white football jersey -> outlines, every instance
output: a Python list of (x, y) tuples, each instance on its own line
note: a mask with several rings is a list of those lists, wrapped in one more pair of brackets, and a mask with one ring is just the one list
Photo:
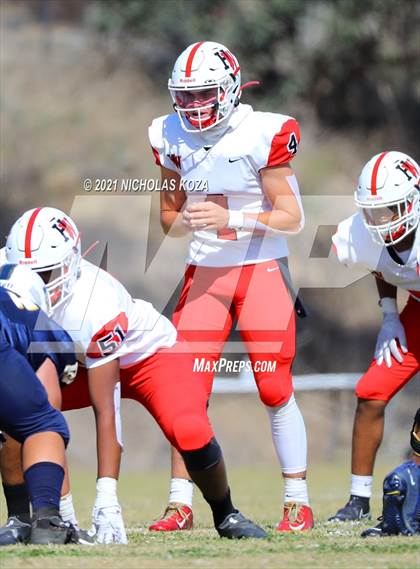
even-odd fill
[(54, 318), (71, 336), (74, 342), (78, 360), (88, 368), (96, 367), (116, 358), (120, 358), (120, 368), (127, 368), (150, 356), (163, 347), (170, 347), (175, 344), (177, 333), (171, 322), (156, 311), (150, 303), (137, 299), (133, 299), (122, 284), (108, 273), (85, 260), (81, 260), (81, 277), (76, 281), (72, 297), (54, 312)]
[[(289, 163), (296, 154), (300, 139), (298, 123), (292, 117), (268, 112), (254, 112), (251, 106), (240, 104), (227, 120), (225, 133), (212, 144), (210, 133), (190, 133), (184, 131), (176, 113), (155, 119), (149, 129), (149, 137), (155, 157), (156, 163), (180, 174), (188, 205), (192, 203), (211, 200), (228, 209), (245, 213), (258, 213), (272, 210), (272, 205), (262, 192), (260, 173), (261, 168)], [(249, 231), (225, 229), (218, 232), (214, 230), (193, 231), (189, 249), (188, 264), (214, 266), (234, 266), (261, 262), (287, 256), (288, 252), (285, 235), (267, 232), (263, 235), (254, 235)]]
[(420, 228), (417, 228), (414, 243), (406, 262), (399, 263), (391, 257), (389, 250), (385, 247), (374, 242), (368, 230), (365, 226), (359, 212), (339, 223), (336, 234), (332, 238), (339, 261), (349, 267), (356, 266), (366, 269), (390, 284), (407, 290), (416, 299), (420, 300)]

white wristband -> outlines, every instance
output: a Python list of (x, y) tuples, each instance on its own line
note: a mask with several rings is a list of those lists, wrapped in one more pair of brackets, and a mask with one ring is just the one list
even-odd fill
[(103, 477), (97, 479), (96, 490), (98, 495), (106, 494), (116, 496), (117, 488), (117, 480), (113, 478), (109, 477)]
[(379, 304), (382, 310), (383, 314), (383, 315), (391, 313), (394, 313), (398, 314), (398, 309), (397, 302), (395, 298), (386, 297), (381, 299), (380, 298)]
[(233, 210), (229, 210), (229, 217), (227, 227), (231, 229), (241, 229), (244, 225), (244, 214), (240, 211)]
[(247, 216), (241, 211), (233, 210), (229, 210), (229, 217), (227, 227), (231, 229), (240, 230), (250, 232), (258, 231), (263, 233), (282, 234), (295, 234), (299, 232), (303, 225), (296, 231), (291, 231), (279, 230), (271, 227), (261, 222), (257, 219), (251, 218)]
[(269, 227), (263, 224), (256, 219), (250, 218), (244, 215), (243, 211), (229, 210), (229, 218), (227, 227), (231, 229), (241, 230), (245, 231), (252, 232), (256, 229), (264, 232), (271, 229)]
[(118, 505), (117, 488), (117, 480), (109, 477), (102, 477), (97, 480), (96, 489), (96, 497), (94, 507), (96, 509), (104, 508)]

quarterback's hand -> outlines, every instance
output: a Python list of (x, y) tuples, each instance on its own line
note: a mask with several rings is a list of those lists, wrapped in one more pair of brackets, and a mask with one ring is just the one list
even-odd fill
[(121, 508), (118, 504), (112, 506), (107, 506), (98, 508), (94, 507), (92, 514), (92, 530), (88, 533), (96, 538), (96, 542), (103, 544), (119, 543), (120, 544), (128, 544)]
[(192, 204), (186, 209), (183, 214), (184, 223), (193, 230), (204, 229), (220, 230), (226, 228), (229, 220), (229, 211), (225, 208), (213, 202), (208, 201)]
[(95, 536), (98, 543), (108, 544), (113, 543), (128, 544), (121, 508), (119, 504), (116, 492), (117, 484), (117, 480), (107, 477), (97, 479), (97, 493), (95, 502), (92, 513), (92, 527), (89, 533), (92, 537)]
[(386, 367), (390, 368), (392, 364), (391, 354), (399, 363), (403, 363), (403, 357), (398, 348), (397, 341), (398, 340), (402, 353), (408, 353), (407, 342), (404, 328), (397, 313), (385, 313), (383, 323), (377, 339), (374, 356), (379, 367), (385, 359)]

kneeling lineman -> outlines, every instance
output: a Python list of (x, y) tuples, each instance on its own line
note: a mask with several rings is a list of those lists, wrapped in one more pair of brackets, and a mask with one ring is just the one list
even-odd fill
[(241, 514), (232, 504), (222, 453), (213, 433), (206, 411), (207, 392), (193, 377), (193, 358), (178, 347), (176, 329), (148, 303), (131, 297), (122, 284), (104, 271), (81, 258), (80, 234), (74, 222), (62, 212), (53, 208), (36, 208), (25, 213), (12, 227), (6, 245), (7, 260), (17, 263), (28, 263), (46, 282), (54, 317), (73, 339), (81, 366), (75, 382), (63, 390), (63, 410), (93, 406), (96, 418), (98, 467), (97, 494), (92, 516), (98, 542), (128, 543), (116, 490), (120, 467), (121, 447), (115, 402), (121, 385), (122, 397), (132, 398), (144, 405), (158, 423), (167, 439), (182, 455), (192, 478), (211, 507), (215, 526), (220, 536), (229, 538), (266, 537), (266, 533)]

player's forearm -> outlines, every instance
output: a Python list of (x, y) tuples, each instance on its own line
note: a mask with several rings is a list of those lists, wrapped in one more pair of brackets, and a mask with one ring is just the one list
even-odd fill
[(181, 178), (179, 174), (165, 167), (161, 167), (161, 179), (162, 187), (166, 186), (172, 190), (165, 190), (160, 192), (160, 223), (165, 234), (168, 234), (172, 237), (181, 237), (185, 235), (189, 232), (183, 221), (183, 216), (181, 212), (186, 201), (186, 195), (184, 191), (181, 187)]
[[(273, 210), (271, 211), (263, 212), (259, 214), (245, 214), (245, 217), (258, 222), (256, 228), (256, 232), (262, 233), (271, 229), (284, 232), (297, 233), (303, 228), (303, 215), (299, 212), (294, 212), (292, 213), (287, 211)], [(265, 225), (267, 229), (262, 228), (261, 225)]]
[(388, 283), (382, 279), (375, 277), (376, 284), (379, 296), (380, 299), (387, 298), (391, 298), (396, 299), (397, 295), (397, 287), (393, 285)]
[(183, 221), (183, 217), (182, 213), (175, 211), (161, 211), (160, 218), (161, 226), (165, 234), (168, 234), (172, 237), (182, 237), (188, 234), (190, 230)]
[(296, 234), (300, 232), (304, 225), (303, 215), (299, 212), (292, 213), (284, 210), (273, 210), (257, 214), (229, 211), (229, 220), (227, 225), (229, 228), (242, 230), (251, 232), (258, 235), (262, 235), (268, 232), (277, 233)]
[(97, 430), (97, 446), (98, 468), (98, 478), (107, 477), (118, 479), (119, 475), (121, 458), (121, 447), (117, 439), (115, 424), (115, 416), (99, 414), (95, 413)]
[[(272, 206), (272, 210), (258, 213), (238, 212), (233, 213), (238, 219), (238, 227), (241, 220), (239, 216), (243, 215), (244, 219), (244, 230), (252, 230), (256, 233), (275, 232), (282, 232), (292, 234), (300, 233), (304, 226), (304, 215), (299, 194), (299, 188), (296, 178), (289, 167), (268, 169), (261, 171), (261, 176), (264, 194)], [(229, 212), (229, 227), (232, 226), (232, 212)]]

